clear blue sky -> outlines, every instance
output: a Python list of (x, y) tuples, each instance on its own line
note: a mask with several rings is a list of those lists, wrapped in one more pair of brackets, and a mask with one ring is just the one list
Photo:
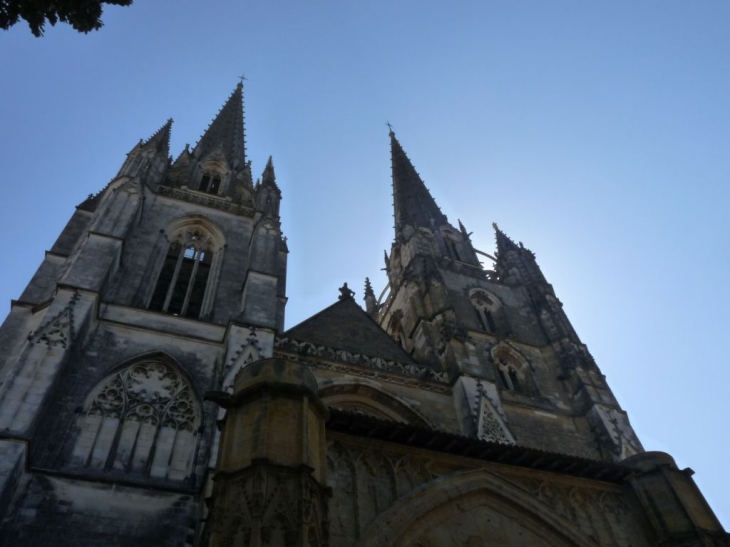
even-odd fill
[(290, 244), (288, 327), (333, 302), (343, 281), (360, 290), (365, 276), (371, 276), (377, 292), (383, 288), (382, 255), (393, 239), (388, 120), (449, 220), (462, 219), (480, 249), (493, 251), (492, 221), (533, 250), (583, 341), (587, 343), (647, 449), (666, 451), (696, 471), (695, 479), (726, 526), (730, 526), (730, 477), (726, 467), (730, 419), (726, 400), (730, 378), (726, 347), (730, 329), (728, 199), (730, 124), (730, 2), (666, 0), (591, 2), (561, 0), (444, 2), (417, 0), (346, 2), (139, 0), (130, 8), (107, 8), (102, 31), (82, 36), (65, 27), (48, 28), (45, 38), (35, 39), (22, 24), (0, 35), (0, 163), (3, 167), (0, 207), (0, 300), (8, 310), (79, 202), (111, 180), (131, 147), (173, 116), (172, 151), (177, 156), (187, 141), (193, 145), (243, 74), (248, 78), (245, 91), (248, 150), (257, 175), (271, 153), (284, 196), (282, 219)]

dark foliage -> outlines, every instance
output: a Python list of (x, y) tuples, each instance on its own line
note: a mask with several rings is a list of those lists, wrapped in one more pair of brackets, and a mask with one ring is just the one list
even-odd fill
[(31, 31), (36, 37), (42, 36), (46, 22), (54, 25), (58, 22), (68, 23), (77, 31), (86, 33), (90, 31), (100, 29), (103, 25), (101, 18), (104, 4), (127, 6), (131, 5), (133, 0), (0, 0), (0, 28), (7, 30), (21, 19), (27, 21)]

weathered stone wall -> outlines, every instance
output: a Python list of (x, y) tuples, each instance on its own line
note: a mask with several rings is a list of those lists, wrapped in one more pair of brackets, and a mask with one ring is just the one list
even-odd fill
[(157, 195), (150, 195), (144, 205), (140, 223), (134, 226), (127, 237), (121, 261), (121, 267), (104, 293), (104, 300), (114, 303), (129, 306), (144, 307), (157, 281), (157, 261), (160, 254), (164, 255), (167, 251), (168, 242), (163, 231), (168, 230), (171, 223), (187, 217), (206, 219), (219, 229), (225, 239), (224, 247), (214, 250), (223, 255), (220, 271), (217, 278), (208, 281), (217, 284), (210, 320), (223, 325), (241, 312), (243, 283), (249, 260), (249, 249), (253, 219), (213, 209), (201, 209), (200, 205)]
[(46, 547), (52, 545), (60, 547), (96, 547), (101, 545), (113, 547), (181, 547), (190, 539), (196, 523), (196, 500), (189, 494), (140, 489), (111, 484), (93, 483), (67, 478), (36, 474), (26, 479), (23, 491), (5, 519), (0, 535), (0, 547)]
[[(190, 379), (198, 403), (203, 410), (203, 422), (197, 435), (198, 443), (194, 471), (187, 484), (191, 487), (200, 485), (206, 473), (207, 459), (214, 430), (215, 409), (212, 403), (203, 403), (202, 396), (206, 390), (217, 389), (223, 352), (223, 344), (146, 329), (145, 317), (157, 315), (142, 311), (135, 311), (136, 316), (135, 328), (123, 324), (102, 322), (97, 325), (86, 341), (78, 346), (57, 385), (54, 397), (47, 402), (38, 423), (36, 434), (45, 442), (33, 444), (31, 455), (33, 464), (45, 469), (62, 469), (96, 477), (100, 474), (108, 478), (113, 474), (116, 480), (148, 480), (144, 476), (138, 477), (124, 473), (80, 468), (71, 463), (71, 453), (79, 432), (79, 414), (90, 393), (103, 379), (126, 363), (133, 363), (134, 359), (148, 355), (166, 355), (172, 358), (183, 375)], [(193, 321), (173, 317), (174, 322), (187, 324), (194, 330)]]
[(629, 488), (626, 486), (504, 465), (343, 435), (328, 433), (328, 484), (334, 489), (330, 507), (331, 547), (352, 546), (356, 537), (359, 545), (445, 547), (494, 545), (507, 546), (560, 545), (641, 547), (652, 545), (652, 532)]

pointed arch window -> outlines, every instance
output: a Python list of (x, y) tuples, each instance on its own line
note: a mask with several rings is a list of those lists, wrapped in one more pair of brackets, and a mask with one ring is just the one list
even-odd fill
[(444, 244), (446, 248), (448, 256), (453, 259), (457, 261), (463, 261), (463, 260), (459, 252), (458, 245), (460, 242), (460, 237), (449, 229), (444, 228), (442, 231)]
[(494, 361), (500, 384), (502, 389), (516, 393), (533, 396), (538, 394), (529, 370), (529, 365), (519, 356), (513, 351), (504, 347), (500, 347), (493, 354)]
[(174, 480), (182, 480), (191, 475), (201, 418), (200, 408), (191, 386), (173, 366), (162, 359), (146, 359), (131, 365), (105, 378), (88, 396), (78, 421), (78, 432), (71, 458), (72, 465), (107, 471), (118, 471)]
[(202, 230), (193, 228), (179, 232), (169, 245), (148, 309), (184, 317), (197, 318), (201, 316), (206, 300), (206, 295), (210, 293), (209, 285), (214, 256), (214, 248), (212, 238)]
[(502, 361), (497, 361), (497, 368), (500, 378), (503, 387), (511, 391), (522, 392), (524, 380), (521, 375), (512, 364)]
[(479, 289), (471, 292), (470, 297), (471, 302), (475, 310), (479, 324), (483, 330), (489, 333), (496, 333), (497, 329), (495, 318), (495, 314), (499, 307), (499, 302), (497, 298), (486, 291)]

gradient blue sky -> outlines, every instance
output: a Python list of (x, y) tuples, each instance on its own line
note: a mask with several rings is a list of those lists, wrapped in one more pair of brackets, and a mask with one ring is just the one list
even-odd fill
[(681, 467), (692, 466), (696, 480), (725, 525), (730, 527), (730, 476), (727, 472), (729, 295), (728, 191), (730, 126), (730, 2), (666, 0), (591, 2), (561, 0), (445, 2), (416, 0), (349, 2), (139, 0), (130, 8), (107, 8), (102, 31), (82, 36), (63, 26), (48, 29), (44, 38), (36, 40), (22, 24), (0, 35), (0, 163), (3, 167), (0, 208), (1, 303), (16, 299), (78, 203), (113, 178), (129, 149), (173, 116), (172, 153), (178, 155), (187, 141), (193, 145), (244, 73), (247, 78), (245, 93), (248, 151), (257, 176), (271, 153), (283, 192), (282, 219), (290, 244), (288, 327), (332, 303), (343, 280), (359, 290), (369, 275), (378, 293), (384, 286), (382, 255), (393, 238), (388, 120), (446, 215), (464, 222), (479, 249), (493, 252), (492, 221), (533, 250), (583, 341), (587, 343), (647, 449), (671, 452)]

